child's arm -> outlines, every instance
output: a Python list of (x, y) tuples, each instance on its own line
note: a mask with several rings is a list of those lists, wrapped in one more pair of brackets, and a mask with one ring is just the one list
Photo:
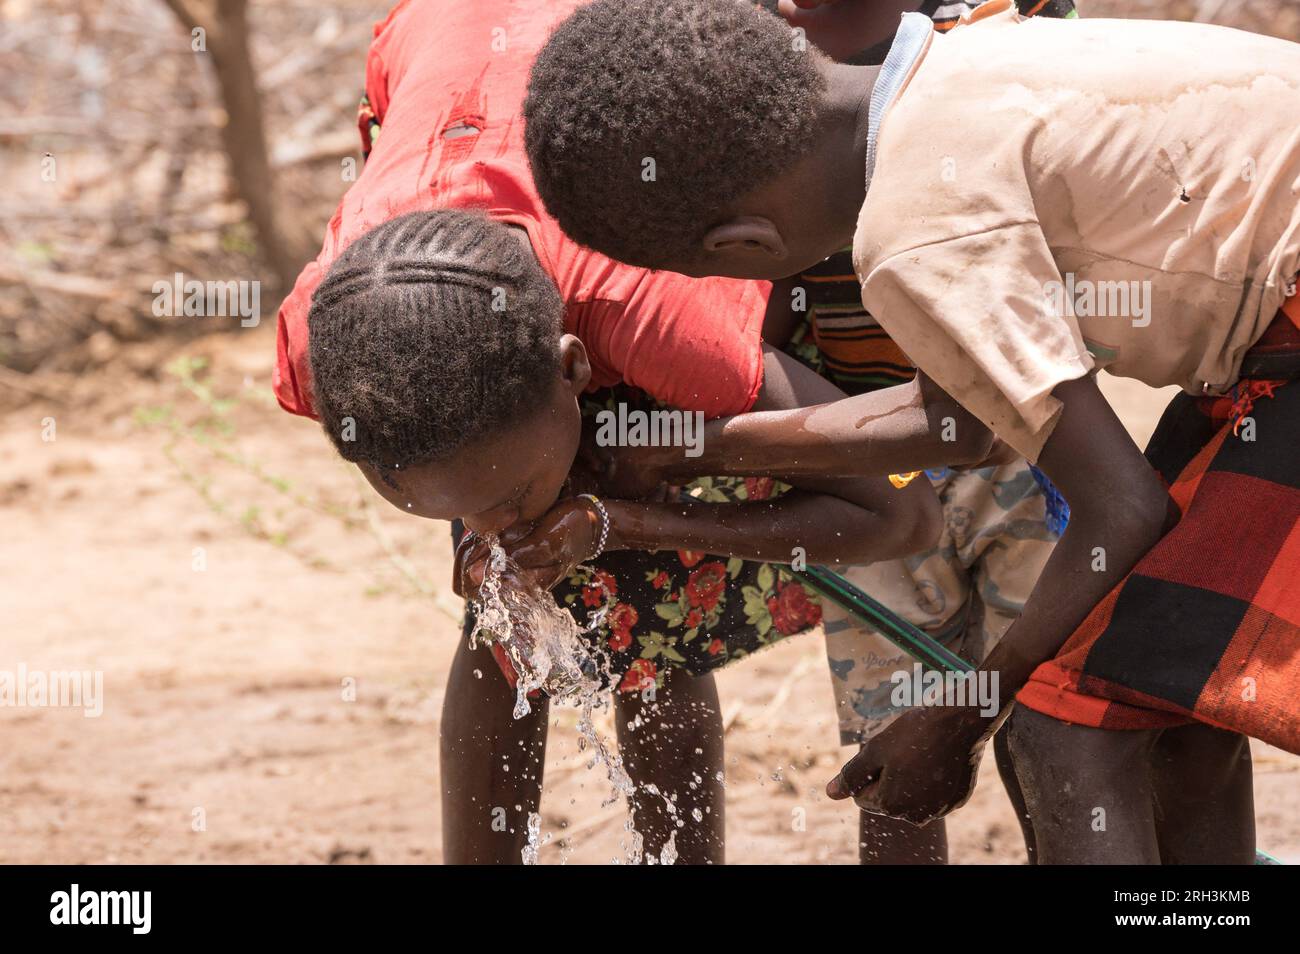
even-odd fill
[(759, 410), (706, 423), (701, 456), (687, 459), (670, 448), (616, 448), (606, 451), (607, 476), (613, 486), (646, 488), (661, 482), (682, 483), (701, 475), (806, 477), (829, 473), (841, 476), (870, 476), (981, 462), (987, 458), (994, 438), (986, 427), (922, 373), (909, 383), (817, 405), (778, 410)]
[[(1065, 406), (1037, 462), (1071, 503), (1071, 521), (1019, 618), (980, 668), (981, 673), (996, 674), (1000, 713), (1005, 715), (1014, 696), (1039, 664), (1053, 657), (1072, 632), (1171, 526), (1178, 513), (1159, 479), (1088, 375), (1059, 385), (1052, 392)], [(854, 797), (861, 807), (921, 824), (960, 806), (974, 781), (974, 757), (1001, 720), (982, 718), (975, 709), (951, 707), (916, 709), (906, 714), (873, 741), (871, 748), (848, 763), (827, 788), (832, 798)]]
[[(799, 547), (808, 563), (863, 564), (902, 556), (931, 546), (940, 534), (941, 509), (928, 481), (917, 481), (900, 491), (882, 477), (848, 478), (786, 474), (775, 468), (765, 473), (789, 481), (795, 489), (773, 500), (723, 504), (603, 500), (612, 522), (606, 549), (688, 549), (749, 559), (789, 563)], [(562, 501), (526, 535), (508, 548), (521, 567), (552, 567), (557, 575), (591, 554), (601, 521), (586, 501)], [(786, 408), (843, 397), (837, 387), (782, 353), (766, 348), (764, 385), (756, 407)], [(738, 476), (754, 476), (743, 465), (727, 469)], [(669, 448), (671, 454), (682, 456), (681, 448)], [(705, 437), (706, 456), (712, 456)]]
[(1041, 662), (1051, 659), (1083, 619), (1177, 521), (1178, 511), (1161, 481), (1097, 387), (1094, 375), (1058, 385), (1052, 392), (1065, 407), (1037, 462), (1070, 503), (1070, 522), (1018, 621), (990, 656), (986, 667), (1000, 672), (1004, 707)]

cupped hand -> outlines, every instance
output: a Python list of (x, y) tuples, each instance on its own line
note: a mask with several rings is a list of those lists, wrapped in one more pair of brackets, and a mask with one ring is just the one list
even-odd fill
[(465, 599), (477, 599), (486, 571), (486, 563), (490, 550), (490, 542), (485, 538), (471, 531), (467, 531), (456, 546), (452, 571), (452, 585), (454, 594)]
[(587, 429), (584, 433), (577, 457), (571, 470), (569, 488), (572, 493), (594, 493), (617, 499), (662, 501), (672, 499), (678, 490), (667, 477), (664, 447), (599, 446), (593, 432)]
[(509, 557), (529, 580), (542, 589), (550, 589), (569, 576), (576, 567), (594, 554), (600, 537), (601, 518), (593, 503), (585, 498), (561, 499), (544, 515), (528, 527), (503, 535), (502, 545)]

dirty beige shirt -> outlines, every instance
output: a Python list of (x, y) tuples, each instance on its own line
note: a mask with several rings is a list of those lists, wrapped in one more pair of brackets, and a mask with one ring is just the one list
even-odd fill
[(1061, 409), (1050, 390), (1097, 367), (1156, 386), (1176, 384), (1193, 393), (1220, 392), (1235, 383), (1243, 354), (1271, 322), (1300, 266), (1300, 45), (1223, 28), (1173, 22), (1019, 19), (997, 0), (983, 18), (932, 37), (879, 125), (873, 173), (858, 223), (853, 252), (865, 306), (921, 369), (1030, 460), (1036, 460)]

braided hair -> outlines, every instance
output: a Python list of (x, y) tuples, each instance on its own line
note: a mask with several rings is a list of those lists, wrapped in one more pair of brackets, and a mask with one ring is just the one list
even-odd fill
[(504, 225), (476, 212), (448, 209), (407, 214), (380, 225), (356, 241), (336, 260), (314, 294), (309, 315), (309, 355), (316, 408), (328, 436), (344, 460), (371, 464), (383, 475), (388, 470), (444, 460), (500, 428), (525, 418), (559, 373), (563, 306), (555, 286), (527, 247)]

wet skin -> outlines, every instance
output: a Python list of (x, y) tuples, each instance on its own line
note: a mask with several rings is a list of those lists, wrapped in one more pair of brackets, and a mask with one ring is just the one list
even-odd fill
[[(360, 469), (376, 492), (401, 511), (430, 519), (459, 519), (478, 534), (501, 534), (506, 551), (543, 586), (551, 586), (594, 552), (601, 522), (594, 504), (567, 496), (594, 476), (578, 457), (582, 430), (577, 398), (591, 377), (584, 347), (578, 339), (566, 334), (561, 340), (561, 373), (538, 408), (525, 420), (466, 448), (446, 461), (381, 472), (365, 464)], [(606, 549), (688, 549), (748, 559), (789, 562), (795, 547), (802, 548), (809, 562), (859, 564), (904, 556), (926, 547), (938, 536), (941, 515), (932, 491), (918, 484), (895, 490), (883, 476), (832, 478), (806, 472), (773, 473), (796, 487), (778, 499), (731, 504), (613, 499), (604, 500), (610, 520)], [(768, 349), (765, 355), (765, 379), (755, 408), (790, 409), (845, 397), (835, 386), (783, 354)], [(721, 461), (708, 451), (699, 459), (686, 458), (681, 447), (659, 448), (671, 460), (689, 460), (690, 477), (708, 475), (715, 462), (723, 473), (751, 476), (750, 461)], [(786, 426), (788, 444), (796, 444), (792, 434), (807, 431), (795, 417)], [(481, 550), (467, 562), (472, 567), (483, 562)]]
[[(1071, 502), (1074, 517), (1025, 612), (982, 668), (1000, 671), (1004, 714), (1014, 693), (1041, 661), (1051, 657), (1086, 614), (1165, 532), (1168, 499), (1156, 476), (1088, 378), (1062, 385), (1053, 392), (1065, 409), (1039, 463)], [(741, 277), (775, 277), (799, 272), (847, 242), (853, 231), (853, 215), (861, 200), (868, 74), (842, 67), (829, 67), (832, 93), (825, 141), (791, 172), (794, 186), (770, 184), (739, 203), (734, 215), (705, 236), (706, 265), (679, 268), (689, 274), (723, 274)], [(996, 728), (972, 713), (957, 708), (909, 712), (873, 743), (870, 757), (854, 759), (828, 787), (833, 798), (856, 797), (861, 806), (923, 824), (965, 802), (973, 779), (971, 759)], [(800, 473), (813, 448), (863, 447), (869, 452), (888, 423), (928, 417), (905, 412), (918, 408), (883, 391), (833, 405), (769, 421), (748, 420), (742, 429), (747, 443), (741, 472)], [(513, 513), (523, 520), (536, 513), (559, 480), (558, 466), (545, 465), (540, 490), (519, 477), (491, 485), (489, 494), (470, 463), (457, 467), (467, 484), (421, 504), (419, 487), (404, 486), (393, 503), (430, 516), (449, 511), (448, 493), (467, 494), (466, 507), (484, 527), (505, 526)], [(844, 475), (882, 472), (883, 459), (833, 452)], [(1091, 573), (1091, 552), (1098, 545), (1107, 549), (1108, 571)], [(719, 552), (729, 552), (736, 541), (732, 528), (725, 528)], [(1123, 740), (1109, 736), (1098, 745), (1121, 748)], [(919, 423), (912, 433), (929, 434)], [(816, 414), (815, 431), (805, 426)], [(738, 427), (743, 418), (720, 425)], [(678, 515), (679, 526), (693, 522)]]
[[(522, 845), (523, 820), (539, 803), (545, 740), (545, 706), (537, 706), (527, 725), (500, 720), (509, 709), (511, 695), (500, 679), (472, 679), (462, 660), (470, 651), (462, 644), (448, 687), (442, 732), (445, 790), (443, 804), (448, 862), (517, 862)], [(483, 532), (502, 530), (512, 522), (536, 520), (562, 487), (561, 454), (548, 451), (573, 441), (564, 393), (543, 410), (543, 422), (479, 450), (478, 460), (538, 462), (529, 472), (516, 475), (495, 467), (486, 475), (469, 462), (453, 465), (448, 472), (414, 476), (417, 485), (408, 493), (389, 494), (390, 488), (367, 475), (376, 490), (401, 509), (433, 516), (469, 514), (466, 525)], [(689, 765), (704, 778), (693, 798), (714, 808), (678, 847), (681, 862), (722, 862), (722, 791), (714, 773), (721, 768), (721, 729), (712, 677), (679, 679), (660, 693), (659, 714), (663, 717), (678, 709), (712, 711), (713, 719), (697, 716), (684, 722), (697, 741), (695, 747), (674, 739), (678, 751), (702, 750), (703, 754)], [(807, 30), (809, 38), (834, 55), (854, 53), (884, 38), (896, 25), (899, 11), (917, 7), (915, 2), (852, 4), (811, 11), (796, 11), (784, 0), (782, 13)], [(762, 447), (741, 447), (727, 461), (707, 453), (704, 460), (678, 467), (680, 455), (669, 455), (664, 462), (673, 473), (656, 474), (628, 458), (617, 476), (627, 497), (642, 497), (670, 479), (682, 482), (700, 474), (779, 475), (773, 471), (745, 470)], [(502, 803), (526, 808), (509, 838), (492, 831), (472, 805), (493, 800), (481, 787), (484, 780), (502, 781), (492, 758), (496, 751), (512, 751), (515, 740), (526, 747), (537, 769), (530, 779), (518, 774), (505, 783), (514, 787)], [(653, 779), (664, 791), (689, 792), (680, 773), (662, 762), (663, 749), (627, 753), (629, 769), (637, 783)], [(971, 426), (962, 429), (961, 443), (924, 458), (932, 464), (977, 460), (988, 447), (980, 426), (958, 409)], [(664, 839), (664, 827), (638, 817), (638, 827), (647, 834), (647, 849), (658, 853)], [(643, 514), (616, 510), (617, 523), (625, 528), (635, 523), (642, 543), (650, 544)], [(942, 411), (922, 419), (923, 440), (933, 443)], [(827, 471), (804, 452), (805, 469), (789, 472), (819, 475)], [(788, 432), (816, 435), (818, 426), (796, 419)], [(890, 408), (914, 409), (912, 395), (893, 395)], [(692, 530), (703, 515), (697, 511), (679, 522), (678, 530)], [(467, 482), (475, 485), (468, 499), (455, 499)], [(896, 458), (873, 472), (881, 474), (895, 468)], [(444, 488), (436, 497), (421, 490), (428, 485)], [(489, 745), (467, 744), (466, 739), (489, 739)], [(843, 395), (828, 393), (816, 400), (829, 401)], [(689, 702), (680, 707), (673, 701), (685, 694)], [(882, 458), (892, 449), (879, 444)], [(615, 547), (634, 542), (615, 539)], [(860, 40), (836, 47), (856, 35)], [(619, 727), (627, 721), (620, 710)], [(799, 270), (789, 263), (787, 274)], [(621, 746), (634, 740), (620, 738)]]

